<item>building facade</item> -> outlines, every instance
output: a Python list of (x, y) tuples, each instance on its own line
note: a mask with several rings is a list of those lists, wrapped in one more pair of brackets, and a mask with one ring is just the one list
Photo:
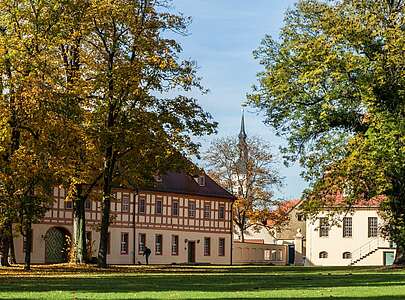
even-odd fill
[[(328, 209), (324, 209), (315, 217), (311, 219), (305, 219), (304, 215), (300, 208), (301, 201), (293, 200), (287, 201), (282, 205), (280, 205), (280, 209), (285, 212), (288, 219), (284, 225), (275, 231), (274, 237), (268, 230), (251, 231), (246, 235), (248, 243), (242, 249), (236, 241), (234, 245), (234, 257), (247, 262), (266, 262), (263, 249), (269, 249), (273, 259), (280, 259), (275, 256), (280, 249), (276, 249), (274, 245), (286, 247), (285, 264), (313, 266), (380, 266), (392, 264), (395, 256), (395, 245), (381, 235), (381, 226), (385, 223), (379, 214), (379, 199), (370, 202), (360, 201), (359, 205), (352, 208), (347, 212), (330, 216)], [(336, 202), (342, 201), (339, 197)]]
[(304, 215), (300, 208), (302, 201), (298, 199), (293, 199), (285, 201), (281, 204), (278, 209), (281, 214), (285, 216), (286, 220), (280, 227), (275, 230), (275, 243), (281, 245), (286, 245), (288, 248), (288, 264), (295, 265), (303, 265), (303, 257), (305, 256), (306, 248), (306, 220)]
[(293, 200), (288, 200), (281, 203), (278, 209), (286, 216), (286, 222), (280, 228), (276, 229), (274, 234), (277, 244), (283, 244), (292, 245), (295, 243), (295, 239), (298, 231), (305, 237), (306, 231), (306, 222), (305, 217), (303, 213), (300, 208), (302, 201), (298, 199), (291, 199)]
[(269, 244), (263, 243), (244, 242), (234, 241), (233, 246), (233, 264), (258, 264), (281, 265), (286, 265), (288, 262), (288, 248), (284, 245)]
[[(111, 223), (109, 230), (107, 260), (109, 264), (132, 264), (145, 263), (143, 252), (146, 245), (151, 251), (149, 262), (153, 264), (194, 263), (231, 264), (232, 234), (232, 210), (233, 196), (216, 184), (210, 177), (203, 175), (195, 177), (182, 173), (169, 173), (160, 177), (154, 188), (141, 190), (137, 194), (133, 189), (119, 188), (114, 189), (115, 199), (111, 206)], [(72, 202), (66, 201), (66, 191), (62, 188), (58, 187), (54, 189), (54, 203), (40, 224), (33, 224), (32, 263), (58, 263), (67, 261), (69, 242), (73, 232), (73, 219)], [(87, 247), (91, 258), (97, 256), (100, 235), (98, 229), (101, 219), (101, 201), (86, 201), (86, 227)], [(15, 249), (17, 262), (23, 262), (23, 238), (17, 235), (15, 239)]]
[[(266, 226), (257, 225), (249, 228), (245, 231), (245, 242), (252, 244), (251, 248), (254, 249), (255, 245), (253, 244), (264, 244), (266, 249), (270, 251), (272, 259), (274, 256), (274, 251), (279, 246), (284, 246), (276, 250), (285, 249), (286, 254), (283, 257), (283, 264), (303, 264), (302, 258), (305, 254), (305, 250), (306, 246), (305, 242), (306, 223), (304, 215), (300, 209), (301, 200), (295, 199), (282, 202), (275, 212), (275, 213), (286, 219), (281, 225), (275, 226), (274, 221), (269, 219)], [(250, 259), (253, 261), (258, 261), (258, 257), (257, 254), (252, 255), (252, 258), (248, 258), (246, 256), (249, 251), (245, 250), (246, 251), (241, 251), (242, 255), (247, 262)], [(234, 238), (235, 246), (239, 245), (236, 241), (240, 242), (240, 234), (238, 229), (235, 225), (234, 234)], [(268, 256), (263, 253), (262, 262), (268, 262)], [(280, 264), (280, 260), (276, 261), (271, 261), (272, 264)], [(297, 233), (303, 237), (297, 240)], [(234, 252), (234, 257), (238, 257), (237, 256)], [(299, 242), (299, 246), (295, 244)], [(256, 253), (253, 249), (252, 253)], [(256, 251), (258, 254), (260, 251)]]
[(321, 212), (316, 218), (307, 221), (305, 265), (328, 266), (346, 266), (350, 265), (361, 266), (373, 266), (388, 265), (392, 264), (395, 254), (395, 249), (393, 244), (381, 235), (380, 230), (383, 221), (378, 213), (378, 207), (372, 207), (361, 206), (352, 208), (350, 213), (338, 215), (334, 217), (334, 223), (329, 222), (327, 215), (327, 211)]

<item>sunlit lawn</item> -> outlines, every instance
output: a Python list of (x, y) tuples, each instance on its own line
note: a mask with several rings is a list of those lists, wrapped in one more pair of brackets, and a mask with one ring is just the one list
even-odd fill
[(293, 299), (318, 299), (334, 297), (340, 299), (405, 299), (405, 270), (390, 270), (376, 267), (360, 268), (323, 268), (256, 266), (224, 267), (148, 266), (112, 267), (108, 270), (102, 270), (87, 266), (78, 268), (73, 268), (66, 265), (57, 266), (34, 266), (32, 272), (23, 272), (19, 266), (11, 269), (0, 268), (0, 299), (37, 299), (41, 298), (58, 299), (130, 299), (134, 298), (143, 299), (218, 298), (248, 299), (252, 298)]

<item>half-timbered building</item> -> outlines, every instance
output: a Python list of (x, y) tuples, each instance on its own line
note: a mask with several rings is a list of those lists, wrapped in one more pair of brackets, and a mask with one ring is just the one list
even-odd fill
[[(193, 176), (183, 173), (168, 172), (167, 174), (157, 177), (154, 188), (142, 189), (137, 192), (133, 189), (119, 188), (114, 189), (115, 199), (111, 206), (111, 224), (109, 228), (108, 245), (108, 264), (133, 264), (144, 263), (143, 251), (146, 245), (152, 252), (149, 260), (151, 264), (193, 263), (231, 264), (232, 236), (232, 204), (235, 197), (222, 188), (207, 175)], [(67, 249), (73, 233), (73, 203), (66, 200), (66, 191), (61, 187), (56, 187), (53, 194), (55, 201), (40, 224), (33, 224), (32, 263), (55, 263), (67, 261)], [(86, 235), (90, 257), (96, 257), (99, 243), (99, 233), (98, 229), (101, 219), (101, 201), (92, 200), (86, 202)], [(23, 241), (21, 236), (16, 235), (15, 242), (16, 258), (18, 262), (23, 262)]]

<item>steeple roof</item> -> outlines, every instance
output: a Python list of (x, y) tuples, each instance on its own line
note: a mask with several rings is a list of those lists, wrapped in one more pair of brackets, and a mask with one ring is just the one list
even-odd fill
[(242, 110), (241, 126), (239, 135), (239, 139), (242, 140), (246, 140), (247, 135), (245, 131), (244, 113), (244, 110)]
[(242, 109), (241, 127), (239, 135), (239, 141), (238, 145), (239, 151), (239, 159), (238, 164), (241, 166), (242, 170), (246, 171), (246, 164), (248, 161), (248, 148), (246, 138), (247, 140), (247, 135), (245, 131), (244, 115), (244, 111)]

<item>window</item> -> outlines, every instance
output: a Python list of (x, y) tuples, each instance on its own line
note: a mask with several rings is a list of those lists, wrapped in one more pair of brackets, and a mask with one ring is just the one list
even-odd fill
[(277, 259), (277, 251), (275, 250), (271, 250), (271, 259), (272, 261), (276, 261)]
[(128, 212), (129, 210), (129, 195), (127, 194), (123, 194), (122, 197), (121, 206), (122, 212)]
[(71, 201), (65, 200), (64, 204), (65, 202), (65, 209), (72, 209), (73, 207), (73, 202)]
[(278, 260), (281, 261), (283, 260), (283, 251), (282, 250), (278, 250)]
[(369, 217), (368, 220), (368, 237), (377, 237), (378, 228), (378, 224), (377, 217)]
[(211, 205), (209, 204), (204, 204), (204, 219), (210, 219), (211, 215), (210, 208), (211, 210)]
[(155, 207), (155, 214), (162, 214), (162, 200), (156, 200)]
[(225, 207), (222, 205), (219, 206), (218, 217), (220, 219), (224, 219), (225, 215)]
[(319, 253), (319, 258), (326, 259), (324, 258), (328, 258), (328, 253), (325, 251), (323, 251)]
[(198, 178), (198, 182), (199, 186), (203, 186), (207, 185), (205, 183), (205, 175), (200, 175)]
[(296, 213), (297, 220), (300, 221), (304, 221), (304, 215), (302, 213), (298, 213), (297, 215)]
[(204, 256), (210, 256), (211, 244), (211, 239), (212, 238), (206, 237), (204, 239)]
[(124, 255), (128, 254), (128, 238), (129, 234), (127, 233), (121, 233), (121, 254)]
[(178, 216), (179, 214), (179, 201), (175, 200), (173, 200), (172, 205), (172, 216)]
[(264, 250), (264, 260), (270, 260), (270, 250)]
[(139, 198), (138, 209), (138, 213), (143, 214), (145, 213), (145, 199), (141, 198)]
[(352, 218), (350, 217), (344, 217), (343, 220), (343, 237), (352, 237)]
[(146, 234), (142, 233), (139, 233), (138, 238), (138, 252), (139, 254), (143, 254), (143, 253), (145, 249), (146, 238)]
[(179, 239), (178, 235), (172, 235), (172, 255), (178, 255), (178, 249)]
[(194, 201), (189, 201), (188, 206), (188, 217), (193, 218), (195, 218), (196, 214), (196, 205)]
[(351, 259), (352, 257), (352, 256), (351, 252), (344, 252), (342, 256), (343, 256), (343, 259)]
[(322, 237), (328, 237), (329, 233), (329, 228), (328, 219), (324, 217), (320, 217), (322, 218), (319, 218), (319, 236)]
[(110, 232), (108, 232), (107, 237), (107, 254), (110, 254), (111, 252), (111, 246), (110, 248), (111, 244), (111, 236)]
[(158, 234), (155, 237), (155, 255), (162, 255), (162, 235)]
[(219, 242), (218, 255), (221, 256), (225, 256), (225, 238), (219, 238)]
[(90, 210), (91, 208), (91, 202), (88, 198), (86, 201), (85, 199), (85, 209)]

